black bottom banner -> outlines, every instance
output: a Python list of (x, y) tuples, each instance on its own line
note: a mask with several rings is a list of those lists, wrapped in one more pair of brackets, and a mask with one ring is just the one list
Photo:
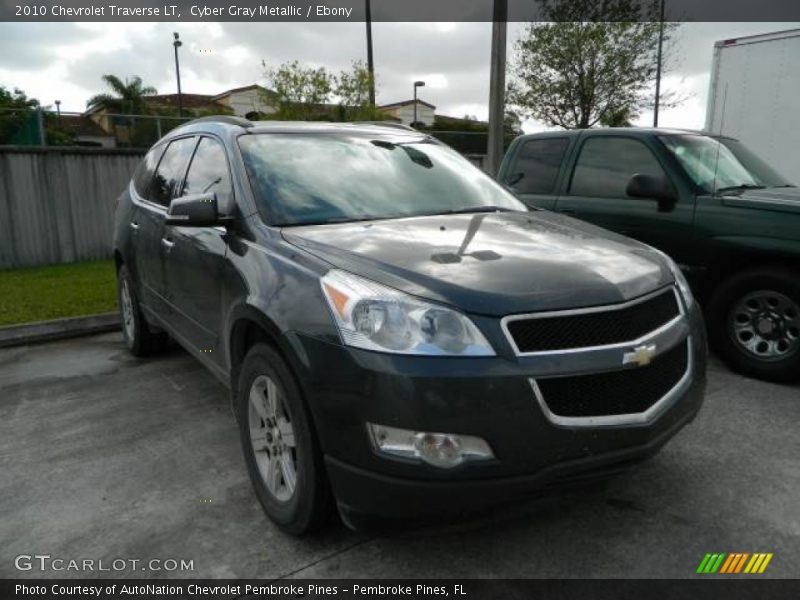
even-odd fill
[(451, 598), (456, 600), (519, 599), (565, 599), (588, 600), (596, 599), (635, 600), (758, 599), (780, 600), (800, 598), (800, 580), (725, 579), (721, 578), (686, 580), (595, 580), (585, 579), (563, 580), (444, 579), (440, 580), (204, 580), (124, 580), (120, 579), (74, 580), (18, 580), (8, 579), (0, 580), (0, 596), (1, 600), (19, 599), (95, 600), (250, 599), (287, 600), (300, 598), (309, 599), (393, 599), (426, 600), (438, 598)]

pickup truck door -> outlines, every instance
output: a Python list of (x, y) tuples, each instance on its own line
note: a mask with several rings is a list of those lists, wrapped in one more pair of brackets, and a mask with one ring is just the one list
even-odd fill
[(507, 164), (504, 165), (499, 177), (502, 183), (530, 208), (541, 208), (552, 210), (556, 202), (556, 191), (562, 164), (570, 144), (570, 137), (553, 135), (522, 140), (511, 149)]
[(689, 265), (698, 258), (692, 246), (695, 199), (693, 195), (683, 195), (674, 202), (666, 203), (655, 200), (629, 197), (626, 192), (628, 183), (635, 173), (667, 178), (678, 190), (655, 151), (642, 139), (620, 135), (582, 135), (575, 159), (563, 187), (564, 193), (557, 198), (555, 210), (636, 239), (662, 250), (679, 263)]

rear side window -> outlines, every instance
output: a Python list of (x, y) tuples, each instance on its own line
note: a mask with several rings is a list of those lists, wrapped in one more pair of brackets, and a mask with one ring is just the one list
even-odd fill
[(568, 145), (568, 138), (543, 138), (525, 141), (517, 154), (514, 163), (506, 175), (506, 182), (516, 193), (525, 194), (549, 194), (553, 192), (563, 156)]
[(178, 191), (185, 175), (187, 166), (196, 142), (196, 138), (183, 138), (171, 142), (167, 148), (158, 166), (153, 182), (150, 200), (163, 206), (168, 206), (172, 198)]
[(640, 141), (631, 138), (597, 137), (586, 140), (582, 147), (573, 174), (569, 193), (572, 195), (616, 198), (627, 197), (626, 188), (631, 178), (636, 174), (650, 175), (656, 177), (665, 177), (665, 173), (650, 149)]
[(144, 158), (135, 172), (133, 180), (134, 188), (139, 196), (146, 199), (150, 199), (150, 188), (156, 168), (164, 150), (163, 145), (151, 149)]
[(210, 138), (203, 137), (198, 146), (188, 170), (184, 187), (181, 195), (183, 196), (213, 192), (217, 195), (218, 206), (223, 214), (230, 214), (232, 207), (232, 188), (225, 151), (220, 143)]

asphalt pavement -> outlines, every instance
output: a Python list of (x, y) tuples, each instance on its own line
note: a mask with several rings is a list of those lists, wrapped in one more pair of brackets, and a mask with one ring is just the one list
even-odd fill
[[(230, 577), (269, 578), (476, 577), (691, 578), (707, 552), (769, 552), (775, 555), (762, 577), (800, 577), (800, 385), (780, 386), (740, 377), (712, 360), (706, 404), (697, 419), (674, 438), (655, 458), (612, 480), (605, 489), (548, 499), (457, 524), (382, 534), (353, 533), (337, 522), (320, 535), (299, 539), (282, 534), (262, 513), (247, 478), (227, 393), (202, 366), (177, 347), (154, 359), (138, 360), (126, 353), (119, 333), (0, 350), (0, 577)], [(47, 555), (69, 568), (68, 560), (101, 560), (107, 569), (114, 559), (142, 561), (110, 572), (45, 569), (17, 556)], [(193, 571), (164, 571), (169, 559), (191, 561)], [(162, 561), (162, 571), (140, 568), (154, 558)], [(19, 571), (14, 564), (33, 564), (31, 570)]]

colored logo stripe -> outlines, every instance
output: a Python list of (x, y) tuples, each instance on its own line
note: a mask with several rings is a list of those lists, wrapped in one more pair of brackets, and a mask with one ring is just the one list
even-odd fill
[(764, 572), (767, 566), (773, 557), (773, 553), (732, 553), (728, 554), (724, 553), (708, 553), (704, 557), (697, 569), (697, 574), (712, 574), (716, 573), (725, 574), (736, 574), (740, 573), (751, 574), (759, 574)]

